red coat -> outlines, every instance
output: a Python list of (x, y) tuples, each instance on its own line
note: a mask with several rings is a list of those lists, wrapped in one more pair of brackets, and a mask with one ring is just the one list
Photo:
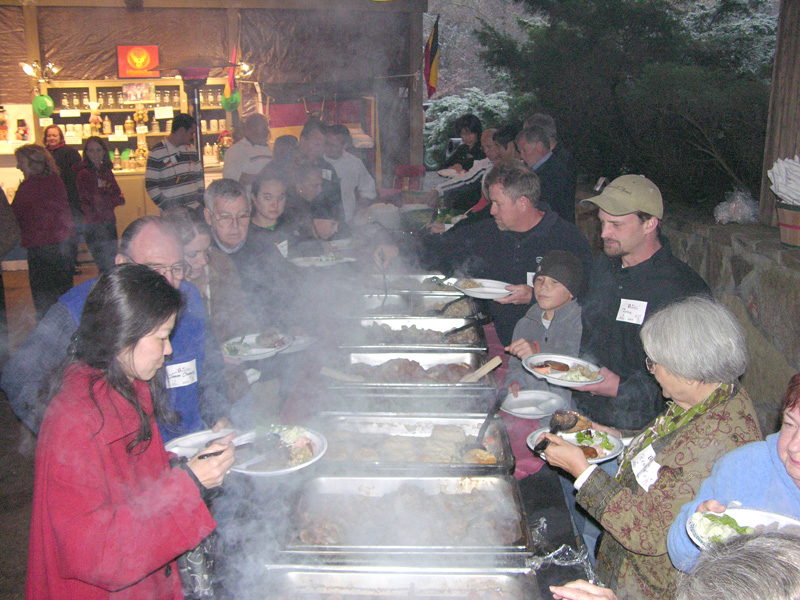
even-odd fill
[(19, 185), (12, 204), (12, 208), (21, 232), (21, 245), (26, 248), (38, 247), (64, 241), (74, 236), (74, 228), (67, 197), (66, 189), (62, 180), (56, 173), (52, 175), (34, 175), (27, 178)]
[(76, 179), (81, 208), (87, 224), (100, 224), (115, 221), (114, 207), (124, 204), (124, 198), (112, 171), (108, 169), (97, 170), (83, 162), (76, 166)]
[[(82, 364), (67, 370), (62, 387), (47, 409), (39, 436), (35, 462), (34, 498), (29, 551), (26, 598), (30, 600), (161, 599), (183, 599), (175, 558), (204, 539), (216, 526), (193, 481), (183, 469), (170, 469), (159, 430), (151, 416), (152, 439), (144, 452), (130, 454), (125, 449), (140, 425), (133, 407), (101, 379), (93, 384), (94, 403), (89, 392), (93, 378), (100, 373)], [(146, 382), (135, 382), (139, 402), (147, 413), (152, 413), (152, 403)]]

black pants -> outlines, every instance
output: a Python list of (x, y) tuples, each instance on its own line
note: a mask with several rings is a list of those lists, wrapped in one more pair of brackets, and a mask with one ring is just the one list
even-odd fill
[(86, 223), (84, 226), (83, 235), (87, 245), (92, 255), (100, 274), (105, 272), (114, 266), (114, 262), (118, 247), (116, 224), (115, 222), (105, 222), (107, 223), (94, 224)]
[(74, 238), (61, 242), (27, 249), (29, 282), (38, 321), (44, 314), (58, 299), (62, 295), (73, 287), (73, 273), (75, 265), (72, 253)]

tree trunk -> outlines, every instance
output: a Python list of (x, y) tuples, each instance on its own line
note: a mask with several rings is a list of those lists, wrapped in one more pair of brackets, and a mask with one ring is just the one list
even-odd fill
[(800, 89), (800, 0), (781, 0), (773, 74), (769, 114), (762, 172), (762, 181), (760, 199), (760, 222), (769, 225), (777, 225), (777, 216), (775, 208), (776, 197), (770, 189), (770, 183), (767, 172), (778, 158), (791, 158), (800, 153)]

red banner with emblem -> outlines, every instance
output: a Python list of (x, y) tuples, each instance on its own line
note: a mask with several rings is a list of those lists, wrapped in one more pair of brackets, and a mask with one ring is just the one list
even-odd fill
[(159, 56), (158, 45), (127, 45), (125, 46), (117, 46), (118, 74), (118, 78), (156, 78), (160, 77), (159, 66)]

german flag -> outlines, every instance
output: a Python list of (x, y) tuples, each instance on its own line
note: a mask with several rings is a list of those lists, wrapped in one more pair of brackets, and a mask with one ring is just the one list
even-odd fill
[(437, 17), (426, 44), (424, 54), (424, 74), (427, 87), (428, 99), (436, 92), (438, 83), (438, 65), (439, 61), (438, 50), (438, 31), (439, 15)]

